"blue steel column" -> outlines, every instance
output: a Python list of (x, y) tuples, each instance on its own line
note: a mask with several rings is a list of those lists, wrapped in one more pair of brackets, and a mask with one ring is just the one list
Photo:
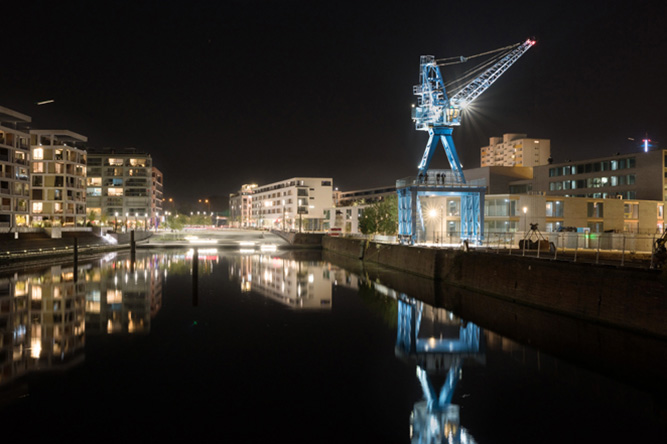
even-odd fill
[(454, 174), (456, 183), (466, 184), (465, 179), (459, 159), (454, 144), (452, 136), (453, 128), (451, 127), (441, 127), (436, 129), (436, 134), (440, 135), (448, 160)]
[(399, 211), (399, 237), (412, 237), (413, 233), (411, 230), (412, 226), (411, 215), (411, 197), (409, 192), (410, 188), (397, 188)]
[(428, 130), (429, 134), (429, 138), (421, 161), (418, 168), (418, 172), (420, 176), (425, 175), (427, 171), (431, 161), (436, 149), (438, 143), (439, 137), (434, 134), (433, 127)]

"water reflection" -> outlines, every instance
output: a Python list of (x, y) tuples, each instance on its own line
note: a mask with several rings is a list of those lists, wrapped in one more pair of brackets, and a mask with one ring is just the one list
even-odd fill
[(270, 299), (292, 308), (305, 309), (317, 309), (330, 310), (332, 306), (332, 284), (336, 285), (338, 281), (337, 277), (342, 278), (342, 282), (349, 282), (344, 276), (343, 271), (321, 261), (306, 261), (269, 255), (241, 255), (230, 259), (229, 271), (230, 277), (237, 279), (242, 292), (254, 291)]
[(113, 334), (127, 333), (129, 334), (146, 333), (150, 332), (150, 321), (159, 311), (162, 305), (162, 285), (163, 275), (160, 271), (165, 258), (157, 255), (143, 256), (132, 263), (131, 259), (121, 258), (111, 255), (94, 266), (90, 265), (79, 273), (84, 273), (85, 291), (85, 310), (87, 333), (92, 334), (102, 333)]
[[(416, 374), (422, 388), (424, 399), (415, 403), (410, 419), (412, 443), (475, 443), (474, 439), (460, 424), (460, 407), (452, 403), (452, 397), (462, 374), (464, 361), (485, 364), (485, 357), (482, 351), (482, 335), (479, 327), (471, 322), (465, 322), (450, 312), (429, 305), (401, 294), (398, 301), (397, 337), (395, 351), (397, 357), (416, 362)], [(436, 381), (441, 381), (437, 392)]]
[[(510, 417), (525, 415), (542, 400), (530, 399), (525, 405), (508, 405), (516, 390), (534, 390), (517, 385), (511, 386), (505, 371), (517, 373), (517, 368), (539, 377), (540, 389), (546, 400), (555, 398), (542, 384), (564, 379), (582, 383), (565, 385), (575, 393), (591, 390), (590, 399), (607, 392), (610, 404), (618, 392), (607, 388), (607, 382), (586, 377), (580, 369), (506, 338), (489, 330), (504, 328), (498, 322), (507, 306), (483, 300), (484, 311), (470, 304), (479, 296), (455, 292), (436, 297), (432, 280), (409, 282), (411, 278), (395, 272), (388, 277), (365, 268), (354, 273), (320, 260), (317, 254), (276, 253), (248, 255), (201, 249), (140, 252), (133, 264), (129, 256), (113, 255), (79, 266), (78, 283), (72, 266), (55, 266), (0, 278), (0, 387), (34, 371), (69, 369), (84, 361), (84, 344), (89, 361), (84, 370), (113, 353), (105, 346), (133, 335), (132, 343), (152, 344), (134, 355), (118, 353), (109, 360), (118, 358), (131, 375), (153, 363), (164, 362), (165, 354), (176, 348), (188, 354), (176, 373), (191, 375), (181, 388), (166, 371), (161, 382), (144, 386), (155, 396), (164, 396), (165, 410), (175, 407), (168, 402), (174, 392), (188, 395), (180, 399), (198, 399), (200, 389), (206, 393), (222, 393), (241, 410), (254, 403), (245, 399), (263, 395), (254, 388), (281, 387), (272, 392), (275, 399), (305, 399), (303, 406), (312, 401), (312, 394), (325, 379), (330, 390), (332, 412), (359, 407), (359, 416), (349, 418), (355, 425), (383, 422), (349, 399), (371, 399), (378, 394), (368, 380), (382, 387), (380, 395), (399, 407), (391, 407), (399, 419), (390, 421), (398, 434), (414, 443), (475, 443), (469, 429), (483, 442), (493, 441), (485, 430), (504, 425)], [(540, 324), (522, 311), (513, 310), (509, 324), (513, 327), (525, 318), (520, 332), (531, 332), (524, 324)], [(190, 279), (199, 281), (201, 308), (190, 308), (188, 299)], [(211, 350), (245, 363), (240, 366), (210, 360)], [(168, 328), (154, 328), (149, 342), (145, 338), (164, 306), (163, 319), (170, 319)], [(454, 312), (422, 301), (425, 293), (431, 300), (454, 301)], [(328, 371), (344, 361), (353, 363), (354, 371)], [(604, 338), (589, 326), (578, 336)], [(353, 379), (359, 367), (369, 371), (360, 383)], [(113, 374), (120, 379), (136, 389), (133, 376)], [(558, 325), (558, 337), (568, 337), (564, 323), (542, 325)], [(79, 400), (87, 398), (91, 385), (83, 385)], [(618, 359), (606, 361), (616, 366), (626, 359), (617, 351)], [(499, 355), (516, 362), (502, 366), (498, 362)], [(169, 329), (169, 347), (159, 336)], [(204, 322), (191, 329), (193, 315)], [(287, 417), (276, 414), (276, 423), (289, 422)], [(493, 392), (494, 388), (508, 386), (507, 392)], [(188, 374), (190, 366), (204, 373)], [(321, 426), (314, 415), (309, 421)], [(232, 390), (238, 384), (240, 395)], [(601, 354), (589, 353), (597, 360)]]
[(39, 273), (16, 275), (9, 277), (0, 278), (0, 385), (20, 377), (34, 370), (45, 370), (51, 368), (66, 368), (82, 361), (85, 338), (85, 284), (75, 282), (73, 267), (56, 266)]

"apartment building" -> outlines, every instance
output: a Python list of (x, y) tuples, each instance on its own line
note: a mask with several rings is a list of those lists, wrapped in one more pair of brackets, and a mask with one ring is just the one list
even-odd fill
[(151, 213), (152, 217), (151, 226), (156, 227), (164, 220), (163, 201), (164, 201), (163, 194), (163, 173), (157, 168), (153, 166), (152, 171), (151, 205)]
[(610, 156), (579, 161), (572, 161), (535, 167), (533, 172), (532, 191), (538, 191), (550, 195), (582, 197), (654, 200), (663, 201), (667, 200), (667, 150), (652, 151)]
[(29, 172), (30, 151), (29, 142), (30, 137), (26, 125), (31, 122), (31, 117), (7, 108), (0, 107), (0, 231), (5, 232), (29, 225), (29, 195), (30, 191)]
[(88, 210), (100, 215), (100, 220), (117, 228), (132, 229), (150, 227), (152, 216), (152, 177), (153, 171), (151, 155), (133, 148), (115, 149), (105, 148), (88, 151), (88, 172), (86, 193)]
[(259, 186), (253, 190), (251, 208), (251, 225), (263, 228), (270, 228), (300, 231), (320, 231), (325, 229), (325, 211), (333, 207), (333, 191), (331, 178), (318, 178), (296, 177), (273, 183)]
[(86, 190), (85, 186), (86, 172), (86, 152), (83, 145), (87, 141), (87, 137), (67, 130), (30, 130), (31, 156), (31, 193), (30, 212), (33, 225), (48, 226), (84, 226), (86, 222)]
[(230, 214), (230, 224), (234, 227), (248, 227), (253, 225), (252, 220), (252, 205), (253, 191), (257, 188), (257, 184), (244, 184), (238, 192), (230, 194), (229, 202)]
[(491, 137), (489, 145), (480, 149), (481, 167), (494, 166), (521, 167), (530, 167), (549, 164), (550, 153), (550, 139), (540, 139), (528, 138), (526, 134), (504, 134), (503, 137)]

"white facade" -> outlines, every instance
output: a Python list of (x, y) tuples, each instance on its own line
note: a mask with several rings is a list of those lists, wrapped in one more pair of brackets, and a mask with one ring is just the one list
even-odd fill
[(237, 193), (230, 194), (229, 202), (230, 214), (230, 225), (237, 228), (244, 227), (248, 227), (253, 226), (252, 209), (252, 205), (253, 191), (257, 188), (257, 184), (244, 184)]
[(289, 231), (321, 231), (325, 229), (325, 211), (333, 207), (333, 191), (331, 178), (318, 178), (297, 177), (265, 185), (261, 185), (253, 190), (251, 208), (251, 226)]
[(550, 157), (550, 140), (529, 138), (524, 134), (504, 134), (502, 138), (498, 137), (494, 137), (490, 138), (489, 146), (481, 148), (480, 156), (481, 160), (481, 167), (493, 166), (528, 167), (548, 164), (548, 160)]

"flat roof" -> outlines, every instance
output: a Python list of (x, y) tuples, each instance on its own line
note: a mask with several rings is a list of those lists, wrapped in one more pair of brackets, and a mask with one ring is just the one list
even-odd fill
[(133, 147), (117, 148), (94, 148), (88, 147), (87, 151), (89, 155), (103, 156), (118, 155), (122, 155), (143, 156), (152, 157), (149, 153), (142, 151), (136, 150), (138, 149)]
[(27, 123), (31, 122), (31, 117), (13, 110), (0, 106), (0, 122), (22, 122)]
[(87, 142), (87, 137), (69, 130), (55, 130), (35, 129), (31, 129), (30, 134), (49, 136), (51, 135), (56, 137), (59, 141), (80, 142)]

